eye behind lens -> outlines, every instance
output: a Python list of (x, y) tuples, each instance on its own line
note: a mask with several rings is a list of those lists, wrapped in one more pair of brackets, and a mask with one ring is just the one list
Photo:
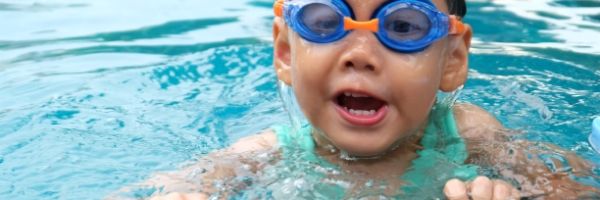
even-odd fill
[(391, 12), (384, 17), (384, 23), (383, 27), (387, 37), (393, 40), (398, 41), (406, 41), (406, 42), (419, 40), (423, 38), (429, 34), (431, 27), (431, 22), (426, 14), (419, 10), (412, 8), (401, 8)]
[(331, 7), (331, 6), (320, 3), (313, 3), (303, 7), (299, 14), (300, 23), (308, 32), (316, 37), (320, 37), (324, 38), (329, 37), (333, 35), (339, 31), (342, 27), (343, 23), (343, 16)]

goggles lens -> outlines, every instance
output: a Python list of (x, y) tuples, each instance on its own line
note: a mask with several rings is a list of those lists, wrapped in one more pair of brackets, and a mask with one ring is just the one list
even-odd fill
[(428, 16), (421, 11), (409, 8), (400, 8), (385, 15), (384, 22), (384, 27), (385, 35), (390, 39), (398, 42), (402, 42), (415, 41), (424, 38), (430, 32), (431, 26)]
[(343, 21), (343, 17), (335, 10), (331, 6), (319, 3), (313, 3), (303, 7), (300, 11), (299, 15), (301, 25), (307, 28), (315, 37), (325, 38), (329, 37), (338, 31), (339, 31), (342, 26)]

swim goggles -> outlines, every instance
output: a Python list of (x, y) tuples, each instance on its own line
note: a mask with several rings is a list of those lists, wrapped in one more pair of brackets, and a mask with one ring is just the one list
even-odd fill
[(283, 17), (286, 23), (305, 40), (316, 43), (329, 43), (337, 41), (349, 34), (351, 30), (368, 30), (374, 32), (377, 37), (382, 44), (392, 50), (403, 53), (411, 53), (421, 51), (437, 40), (448, 35), (459, 34), (465, 31), (464, 25), (457, 16), (451, 15), (449, 16), (441, 12), (428, 0), (390, 0), (379, 7), (374, 13), (370, 21), (355, 21), (353, 12), (348, 4), (343, 0), (277, 0), (274, 5), (275, 16)]

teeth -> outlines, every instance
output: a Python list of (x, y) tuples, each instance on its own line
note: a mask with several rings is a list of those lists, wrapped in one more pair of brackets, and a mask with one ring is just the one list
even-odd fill
[(357, 111), (353, 110), (354, 109), (349, 109), (349, 112), (354, 115), (358, 115)]
[(344, 92), (344, 95), (348, 97), (370, 97), (367, 95), (354, 93), (348, 92)]
[(345, 108), (345, 109), (349, 111), (349, 113), (353, 115), (364, 116), (371, 116), (375, 114), (377, 112), (374, 110), (369, 110), (371, 111), (363, 110), (357, 110)]

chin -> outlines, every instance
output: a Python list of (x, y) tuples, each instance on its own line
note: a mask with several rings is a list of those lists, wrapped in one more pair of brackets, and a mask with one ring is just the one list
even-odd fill
[(340, 137), (344, 137), (343, 141), (332, 141), (338, 149), (347, 152), (350, 156), (365, 157), (378, 156), (383, 154), (393, 148), (393, 144), (386, 141), (381, 141), (381, 137), (374, 140), (374, 138), (368, 139), (370, 138), (355, 137), (357, 138), (348, 138), (352, 136), (345, 135)]

